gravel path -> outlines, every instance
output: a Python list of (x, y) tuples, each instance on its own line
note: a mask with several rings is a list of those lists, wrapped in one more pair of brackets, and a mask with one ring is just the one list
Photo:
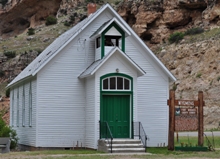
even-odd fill
[[(54, 159), (58, 158), (60, 159), (68, 157), (78, 158), (77, 159), (81, 157), (84, 159), (88, 159), (93, 158), (92, 156), (96, 157), (94, 156), (103, 156), (103, 158), (114, 159), (145, 159), (149, 158), (158, 159), (164, 158), (162, 159), (176, 159), (180, 158), (178, 156), (174, 156), (160, 155), (159, 156), (150, 154), (150, 153), (137, 154), (129, 153), (123, 154), (125, 153), (115, 154), (90, 154), (72, 155), (66, 154), (48, 155), (31, 155), (31, 156), (24, 154), (15, 154), (12, 153), (8, 154), (0, 154), (0, 159), (37, 159), (56, 158)], [(187, 159), (202, 159), (200, 158), (202, 157), (192, 157), (188, 158), (187, 156)], [(212, 159), (210, 158), (202, 158), (203, 159)]]

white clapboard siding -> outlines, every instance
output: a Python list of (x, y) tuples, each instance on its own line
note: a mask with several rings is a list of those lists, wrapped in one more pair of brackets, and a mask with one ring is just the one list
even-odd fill
[(95, 135), (95, 116), (98, 115), (95, 111), (95, 80), (94, 76), (91, 77), (86, 79), (86, 84), (85, 82), (86, 90), (86, 101), (85, 112), (86, 117), (85, 130), (85, 146), (91, 148), (95, 149), (96, 148), (96, 144), (97, 142), (94, 137)]
[(84, 144), (84, 140), (85, 106), (84, 81), (77, 78), (79, 74), (79, 69), (83, 67), (84, 63), (84, 58), (81, 54), (80, 50), (74, 49), (78, 47), (76, 42), (70, 44), (59, 54), (46, 65), (44, 69), (39, 72), (37, 78), (38, 76), (38, 146), (47, 147), (67, 147), (71, 147), (77, 144)]
[(167, 104), (169, 79), (164, 73), (162, 69), (155, 63), (145, 50), (142, 50), (140, 46), (133, 40), (132, 37), (126, 38), (126, 52), (134, 61), (140, 65), (140, 67), (144, 69), (147, 75), (138, 78), (137, 85), (137, 94), (138, 120), (142, 123), (146, 133), (150, 139), (148, 142), (148, 146), (156, 146), (160, 143), (165, 143), (167, 146), (168, 136), (168, 108)]
[[(138, 110), (135, 108), (137, 107), (136, 102), (137, 99), (136, 94), (136, 88), (137, 80), (136, 82), (137, 77), (137, 73), (136, 71), (130, 63), (123, 61), (123, 59), (119, 56), (117, 54), (113, 54), (103, 66), (97, 71), (95, 75), (96, 77), (96, 92), (100, 92), (100, 77), (106, 74), (113, 73), (115, 73), (117, 68), (119, 69), (119, 73), (122, 73), (131, 76), (133, 79), (133, 93), (134, 91), (133, 98), (133, 114), (134, 114), (133, 118), (135, 118), (132, 120), (136, 120), (136, 114), (138, 114), (134, 111)], [(96, 111), (97, 115), (96, 124), (96, 142), (99, 138), (99, 131), (100, 109), (100, 93), (97, 93), (96, 98)]]
[[(91, 30), (95, 31), (108, 19), (107, 14), (103, 14), (105, 15), (100, 15), (100, 19), (98, 21), (97, 19), (71, 42), (55, 57), (38, 73), (38, 88), (37, 86), (38, 92), (38, 134), (37, 138), (38, 142), (38, 146), (47, 147), (69, 147), (76, 146), (77, 142), (80, 144), (77, 146), (85, 146), (85, 130), (86, 116), (85, 109), (86, 103), (85, 98), (86, 100), (84, 81), (77, 77), (94, 61), (95, 57), (94, 50), (95, 52), (95, 47), (94, 40), (92, 43), (90, 37), (92, 33)], [(91, 145), (94, 149), (94, 141), (88, 141), (87, 144)], [(94, 131), (94, 127), (90, 127), (92, 132)], [(87, 127), (88, 132), (91, 131)]]
[[(10, 105), (12, 109), (12, 103), (14, 102), (14, 108), (13, 106), (14, 112), (14, 126), (12, 126), (12, 121), (10, 123), (10, 124), (14, 130), (16, 130), (19, 139), (18, 143), (23, 145), (36, 146), (36, 79), (30, 79), (24, 83), (12, 89), (11, 94), (15, 93), (14, 94), (14, 101), (12, 101), (11, 100)], [(31, 80), (32, 90), (32, 124), (30, 127), (29, 122), (29, 94), (30, 82)], [(22, 116), (23, 92), (23, 88), (24, 86), (25, 94), (25, 121), (23, 126), (22, 120)], [(19, 114), (19, 124), (17, 127), (17, 91), (19, 91), (19, 109), (20, 107)], [(10, 116), (10, 121), (11, 119), (12, 120), (12, 116)], [(12, 115), (12, 112), (9, 113)], [(12, 110), (13, 109), (9, 110), (12, 111)]]

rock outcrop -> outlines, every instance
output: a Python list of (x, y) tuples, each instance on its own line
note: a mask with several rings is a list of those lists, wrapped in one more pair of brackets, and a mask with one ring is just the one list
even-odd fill
[[(220, 48), (219, 50), (220, 41), (219, 36), (211, 39), (194, 41), (190, 42), (183, 41), (182, 43), (177, 45), (175, 44), (164, 46), (162, 50), (158, 54), (158, 56), (161, 60), (177, 79), (176, 83), (174, 84), (176, 88), (176, 99), (185, 99), (196, 100), (198, 97), (198, 91), (203, 91), (206, 106), (204, 107), (205, 127), (207, 129), (213, 128), (217, 128), (220, 121), (219, 111), (220, 111), (220, 64)], [(174, 86), (171, 84), (171, 88)]]
[(60, 6), (60, 4), (62, 0), (12, 0), (8, 2), (4, 8), (0, 10), (0, 36), (4, 38), (14, 36), (24, 32), (27, 28), (36, 26), (37, 25), (42, 24), (49, 15), (56, 15), (57, 12)]
[(144, 40), (149, 44), (155, 44), (162, 43), (167, 40), (170, 34), (177, 30), (184, 31), (189, 28), (196, 27), (209, 28), (212, 24), (215, 25), (219, 21), (220, 9), (220, 1), (210, 0), (170, 0), (172, 1), (167, 0), (147, 1), (146, 0), (134, 1), (125, 0), (119, 4), (118, 10), (119, 14), (123, 17), (125, 21), (127, 21), (140, 37)]

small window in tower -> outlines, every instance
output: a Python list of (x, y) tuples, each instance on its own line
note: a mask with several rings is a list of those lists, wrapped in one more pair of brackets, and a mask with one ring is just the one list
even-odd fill
[(121, 36), (105, 36), (105, 46), (115, 46), (119, 47), (119, 39), (121, 39)]

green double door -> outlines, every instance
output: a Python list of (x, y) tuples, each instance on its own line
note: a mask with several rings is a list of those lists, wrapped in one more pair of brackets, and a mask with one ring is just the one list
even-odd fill
[(103, 95), (103, 121), (107, 121), (109, 125), (111, 131), (113, 135), (113, 138), (129, 138), (130, 136), (130, 95)]

